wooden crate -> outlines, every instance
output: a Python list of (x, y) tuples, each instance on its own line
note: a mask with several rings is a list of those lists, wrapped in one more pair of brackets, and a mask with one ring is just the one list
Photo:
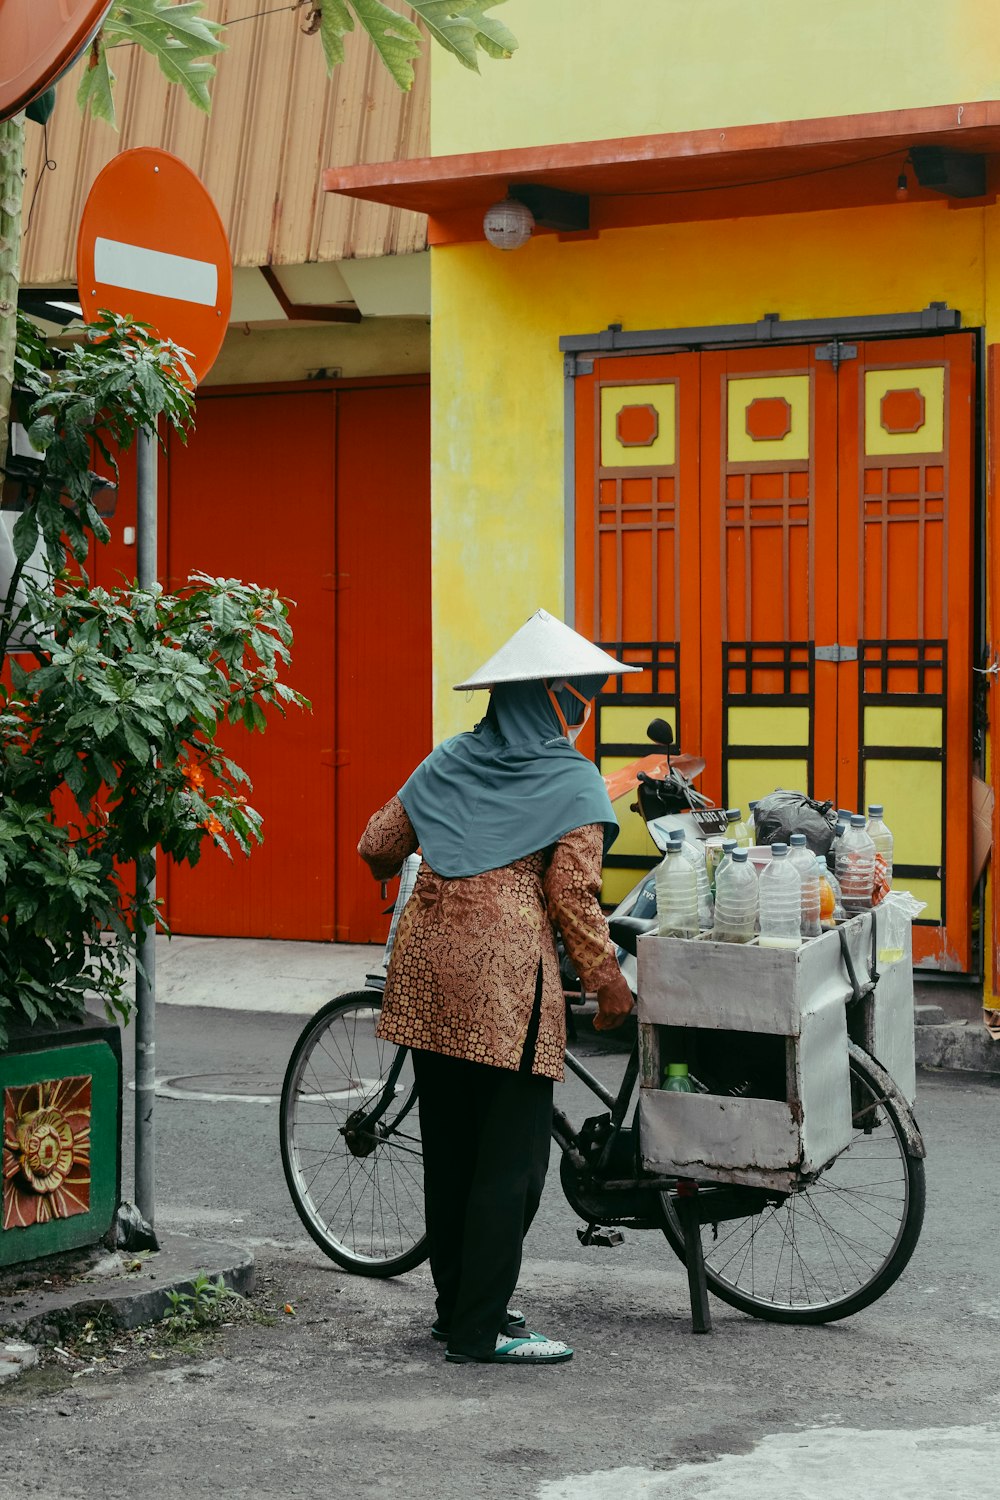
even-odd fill
[[(831, 931), (793, 951), (646, 935), (638, 944), (638, 1013), (641, 1043), (640, 1139), (643, 1165), (657, 1173), (789, 1190), (804, 1176), (818, 1171), (849, 1144), (852, 1134), (848, 1055), (848, 1003), (852, 993), (838, 932)], [(913, 1069), (912, 973), (908, 956), (884, 972), (873, 995), (851, 1009), (851, 1029), (858, 1041), (880, 1056), (910, 1098)], [(693, 1072), (710, 1076), (724, 1058), (716, 1093), (669, 1093), (658, 1087), (668, 1061), (687, 1061)], [(867, 982), (871, 948), (871, 915), (866, 913), (845, 924), (844, 930), (859, 979)], [(741, 1083), (740, 1062), (744, 1059), (753, 1088), (741, 1097), (726, 1090)]]

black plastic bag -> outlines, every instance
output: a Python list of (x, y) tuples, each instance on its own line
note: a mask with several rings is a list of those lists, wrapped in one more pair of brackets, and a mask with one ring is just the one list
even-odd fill
[(757, 802), (754, 814), (756, 840), (759, 845), (788, 841), (792, 832), (805, 834), (807, 846), (816, 854), (825, 855), (829, 852), (837, 822), (836, 812), (831, 801), (816, 802), (801, 792), (779, 789)]
[(129, 1251), (150, 1250), (157, 1251), (160, 1247), (156, 1234), (135, 1205), (124, 1199), (119, 1205), (113, 1222), (105, 1238), (104, 1242), (109, 1249), (124, 1249)]

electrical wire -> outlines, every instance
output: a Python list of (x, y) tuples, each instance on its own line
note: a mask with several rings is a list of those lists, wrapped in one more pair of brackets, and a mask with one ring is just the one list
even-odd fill
[(32, 194), (24, 230), (26, 235), (30, 229), (32, 217), (39, 192), (45, 177), (46, 172), (56, 170), (58, 165), (57, 161), (49, 156), (48, 137), (48, 122), (43, 123), (43, 141), (44, 159), (35, 185)]

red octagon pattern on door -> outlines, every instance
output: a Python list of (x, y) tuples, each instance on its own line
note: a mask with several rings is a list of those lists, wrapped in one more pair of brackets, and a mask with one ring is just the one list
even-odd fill
[[(683, 749), (707, 757), (703, 788), (721, 805), (741, 804), (778, 786), (794, 786), (852, 809), (883, 801), (896, 838), (896, 881), (928, 904), (914, 937), (914, 956), (935, 967), (969, 970), (972, 603), (972, 336), (599, 359), (577, 382), (576, 623), (616, 654), (643, 667), (598, 703), (594, 749), (605, 770), (632, 758), (647, 746), (643, 726), (656, 713), (668, 718)], [(650, 860), (645, 831), (632, 819), (612, 859), (605, 895), (616, 899)]]

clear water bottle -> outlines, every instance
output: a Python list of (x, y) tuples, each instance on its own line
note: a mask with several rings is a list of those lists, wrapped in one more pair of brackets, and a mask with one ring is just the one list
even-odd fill
[(841, 838), (846, 828), (849, 827), (851, 818), (853, 815), (850, 810), (842, 809), (838, 809), (837, 814), (837, 820), (832, 840), (836, 841)]
[(659, 935), (687, 938), (695, 938), (698, 932), (698, 899), (696, 874), (693, 865), (683, 856), (681, 843), (671, 843), (663, 860), (655, 871), (658, 925)]
[(884, 809), (882, 805), (870, 805), (866, 830), (875, 847), (876, 853), (881, 854), (886, 866), (887, 877), (891, 885), (893, 862), (893, 834), (885, 823), (883, 817)]
[(789, 839), (790, 850), (788, 858), (798, 872), (801, 884), (801, 935), (803, 939), (817, 937), (821, 934), (820, 888), (815, 855), (807, 846), (805, 834), (793, 832)]
[(727, 826), (727, 836), (735, 841), (739, 847), (750, 847), (752, 841), (746, 825), (743, 821), (740, 808), (731, 808), (726, 810)]
[(875, 846), (865, 829), (864, 815), (855, 814), (836, 845), (835, 872), (841, 887), (843, 904), (846, 914), (850, 916), (871, 908), (875, 866)]
[(816, 864), (820, 885), (820, 908), (821, 926), (825, 931), (834, 928), (839, 921), (843, 921), (845, 916), (842, 901), (842, 894), (836, 877), (829, 868), (827, 858), (823, 856), (816, 856)]
[(688, 1074), (688, 1065), (684, 1063), (668, 1063), (664, 1070), (663, 1081), (660, 1088), (665, 1091), (691, 1093), (695, 1091)]
[(720, 836), (714, 835), (705, 840), (705, 846), (706, 868), (714, 901), (715, 894), (717, 871), (724, 857), (723, 842)]
[(733, 851), (738, 847), (734, 839), (727, 837), (722, 840), (722, 856), (716, 867), (715, 874), (717, 884), (719, 874), (723, 867), (730, 862)]
[(669, 842), (679, 844), (683, 854), (695, 871), (697, 886), (698, 914), (698, 926), (704, 930), (711, 928), (713, 917), (713, 899), (707, 871), (705, 847), (701, 840), (688, 840), (684, 829), (675, 829), (669, 833)]
[(786, 844), (778, 842), (771, 845), (771, 861), (764, 867), (759, 880), (759, 913), (760, 929), (759, 946), (763, 948), (798, 949), (801, 945), (801, 883), (798, 872), (788, 859), (789, 850)]
[(712, 936), (715, 941), (747, 943), (755, 936), (758, 911), (758, 879), (753, 865), (749, 862), (747, 849), (735, 848), (717, 878), (715, 912)]

